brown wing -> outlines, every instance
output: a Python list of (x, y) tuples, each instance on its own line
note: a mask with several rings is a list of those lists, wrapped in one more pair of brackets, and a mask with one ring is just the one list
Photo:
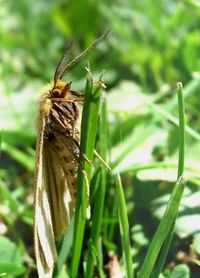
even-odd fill
[(45, 277), (47, 278), (52, 277), (54, 264), (57, 257), (57, 253), (56, 249), (55, 240), (60, 238), (60, 236), (64, 234), (69, 224), (75, 208), (76, 194), (76, 177), (77, 163), (69, 150), (66, 146), (72, 146), (72, 144), (65, 136), (61, 135), (54, 136), (54, 138), (50, 140), (44, 139), (45, 119), (41, 117), (40, 122), (39, 133), (37, 145), (36, 173), (35, 184), (35, 221), (34, 225), (35, 251), (39, 278)]
[(39, 278), (48, 278), (52, 277), (54, 264), (57, 254), (55, 243), (51, 213), (47, 191), (47, 185), (45, 181), (44, 174), (44, 158), (43, 156), (44, 140), (45, 118), (41, 115), (40, 117), (38, 138), (36, 152), (36, 161), (35, 184), (35, 206), (34, 229), (34, 237), (35, 249), (36, 261), (38, 270)]
[(52, 215), (53, 228), (55, 239), (58, 240), (64, 233), (69, 225), (72, 216), (74, 212), (75, 207), (76, 195), (76, 172), (77, 164), (74, 160), (73, 156), (66, 147), (66, 145), (70, 146), (70, 142), (67, 142), (66, 136), (58, 135), (49, 141), (47, 140), (44, 144), (45, 171), (45, 179), (48, 186), (48, 191), (49, 201), (51, 209)]

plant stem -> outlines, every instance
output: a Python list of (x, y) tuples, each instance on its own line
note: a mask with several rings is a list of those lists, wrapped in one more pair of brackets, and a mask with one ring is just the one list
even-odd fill
[[(88, 182), (90, 182), (91, 168), (91, 163), (88, 163), (83, 157), (83, 153), (91, 162), (93, 158), (93, 153), (96, 137), (99, 110), (101, 95), (102, 82), (100, 81), (94, 84), (90, 72), (88, 75), (85, 93), (85, 97), (83, 109), (82, 122), (81, 127), (80, 158), (82, 162), (82, 166), (87, 176)], [(86, 219), (86, 211), (89, 206), (89, 197), (87, 193), (87, 183), (82, 171), (79, 166), (77, 182), (77, 201), (75, 214), (74, 235), (72, 253), (71, 277), (76, 278), (77, 276), (80, 260), (83, 241)]]

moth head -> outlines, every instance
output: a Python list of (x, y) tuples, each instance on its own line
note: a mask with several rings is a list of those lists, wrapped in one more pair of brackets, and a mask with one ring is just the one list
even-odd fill
[(66, 83), (61, 80), (57, 80), (59, 81), (54, 82), (53, 87), (50, 93), (51, 93), (51, 97), (56, 98), (63, 98), (68, 94), (66, 93), (70, 92), (71, 82)]
[(51, 92), (52, 97), (56, 97), (54, 98), (60, 97), (62, 92), (61, 88), (53, 88)]

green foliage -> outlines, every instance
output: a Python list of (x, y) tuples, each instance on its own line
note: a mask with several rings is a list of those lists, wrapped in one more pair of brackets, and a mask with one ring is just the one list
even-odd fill
[[(80, 1), (4, 1), (0, 3), (1, 36), (0, 121), (1, 138), (0, 171), (0, 247), (0, 277), (7, 273), (7, 277), (37, 277), (34, 260), (32, 227), (33, 221), (33, 186), (35, 147), (37, 120), (37, 99), (42, 86), (53, 78), (53, 73), (67, 42), (73, 40), (73, 45), (69, 57), (70, 61), (107, 29), (111, 28), (110, 34), (87, 59), (90, 63), (93, 79), (97, 80), (105, 69), (104, 77), (107, 88), (102, 92), (98, 128), (97, 124), (98, 108), (92, 115), (90, 110), (85, 110), (82, 136), (87, 135), (82, 141), (83, 152), (92, 157), (93, 141), (96, 136), (96, 150), (113, 170), (109, 172), (99, 160), (94, 158), (90, 166), (85, 161), (86, 171), (91, 171), (90, 193), (91, 219), (87, 220), (80, 212), (86, 210), (87, 200), (83, 176), (79, 175), (78, 195), (79, 205), (75, 218), (63, 240), (58, 246), (59, 254), (55, 272), (58, 277), (70, 277), (78, 272), (80, 277), (93, 277), (93, 273), (100, 277), (105, 277), (111, 273), (113, 264), (127, 278), (132, 265), (136, 274), (140, 273), (141, 269), (150, 273), (153, 266), (152, 278), (161, 272), (162, 277), (199, 277), (198, 255), (200, 254), (199, 241), (199, 219), (200, 155), (199, 149), (200, 133), (199, 100), (200, 78), (198, 72), (200, 68), (199, 51), (200, 40), (199, 27), (200, 6), (198, 1), (191, 0), (177, 1), (172, 0), (124, 1), (105, 0), (101, 1), (84, 0)], [(72, 80), (72, 90), (84, 92), (87, 60), (83, 60), (71, 71), (66, 73), (63, 80)], [(184, 85), (184, 96), (186, 109), (185, 123), (181, 122), (180, 127), (185, 127), (186, 137), (186, 150), (180, 154), (179, 150), (184, 148), (183, 132), (178, 135), (181, 108), (174, 85), (181, 80)], [(187, 185), (177, 214), (183, 188), (176, 183), (177, 177), (182, 175), (183, 170)], [(122, 181), (117, 183), (115, 177), (119, 171)], [(92, 103), (88, 93), (87, 106)], [(173, 206), (172, 197), (176, 199), (174, 211)], [(179, 260), (179, 253), (183, 253), (183, 258)], [(176, 224), (172, 220), (177, 217)]]
[(170, 278), (187, 278), (191, 277), (190, 275), (190, 271), (187, 265), (185, 264), (180, 264), (176, 266), (173, 270), (170, 276)]
[[(81, 128), (80, 155), (82, 163), (83, 169), (85, 169), (85, 175), (81, 169), (80, 165), (77, 180), (77, 202), (75, 216), (74, 232), (73, 243), (73, 255), (71, 273), (71, 277), (75, 278), (77, 276), (83, 242), (83, 238), (84, 234), (86, 218), (90, 217), (90, 212), (89, 195), (89, 185), (91, 174), (91, 164), (82, 157), (83, 153), (89, 161), (93, 161), (93, 153), (95, 144), (98, 121), (98, 118), (101, 96), (102, 87), (101, 80), (95, 84), (92, 79), (91, 73), (89, 71), (85, 92), (85, 98), (84, 102), (82, 119)], [(85, 180), (88, 179), (88, 181)]]
[(1, 255), (0, 260), (0, 273), (1, 275), (5, 274), (6, 277), (15, 277), (18, 275), (24, 274), (26, 270), (24, 266), (22, 264), (22, 257), (20, 253), (20, 250), (15, 243), (11, 242), (8, 238), (4, 237), (0, 237), (0, 251)]
[(133, 278), (134, 277), (133, 268), (132, 258), (131, 254), (131, 250), (129, 234), (129, 227), (126, 209), (126, 205), (120, 176), (118, 173), (116, 184), (116, 189), (118, 204), (118, 215), (120, 230), (122, 244), (123, 256), (125, 272), (125, 277), (129, 278)]

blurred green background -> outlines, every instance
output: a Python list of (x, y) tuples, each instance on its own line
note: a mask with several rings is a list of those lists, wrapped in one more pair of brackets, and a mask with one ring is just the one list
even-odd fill
[[(199, 101), (200, 83), (200, 33), (200, 2), (196, 0), (169, 1), (165, 0), (129, 1), (111, 0), (53, 1), (1, 0), (0, 5), (0, 125), (1, 138), (0, 178), (0, 273), (8, 272), (11, 277), (34, 277), (34, 264), (32, 227), (33, 221), (33, 186), (37, 109), (37, 99), (42, 86), (51, 80), (58, 62), (67, 42), (73, 40), (73, 45), (69, 60), (77, 55), (88, 46), (106, 30), (110, 28), (111, 32), (105, 41), (74, 69), (65, 75), (64, 80), (71, 80), (73, 90), (83, 91), (85, 86), (87, 59), (90, 65), (95, 80), (102, 74), (107, 86), (106, 92), (108, 108), (109, 134), (109, 160), (114, 172), (120, 171), (122, 175), (131, 230), (132, 252), (135, 258), (136, 268), (140, 266), (154, 231), (162, 214), (177, 175), (177, 151), (178, 144), (176, 83), (182, 80), (185, 92), (187, 131), (186, 170), (187, 187), (176, 227), (176, 235), (165, 266), (164, 277), (172, 277), (178, 264), (184, 265), (185, 273), (190, 273), (191, 277), (199, 277), (199, 268), (192, 262), (200, 255), (200, 194), (198, 193), (200, 185), (200, 153), (199, 149), (200, 133)], [(111, 248), (120, 260), (121, 256), (119, 244), (118, 229), (114, 223), (109, 230), (105, 223), (105, 231), (110, 235), (105, 242), (105, 255)], [(113, 207), (114, 186), (108, 185), (105, 212), (107, 216)]]

